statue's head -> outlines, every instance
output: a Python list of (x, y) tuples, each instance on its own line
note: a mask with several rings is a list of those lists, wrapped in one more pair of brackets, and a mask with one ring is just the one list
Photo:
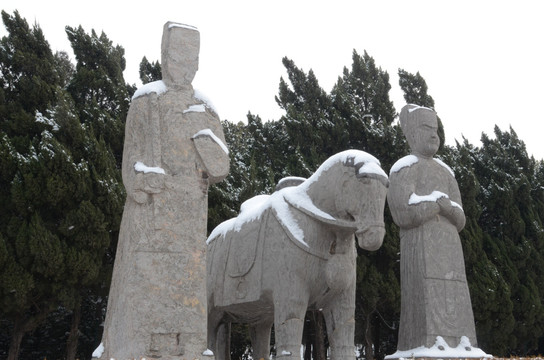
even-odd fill
[(436, 153), (440, 145), (440, 139), (438, 135), (438, 122), (436, 114), (432, 109), (411, 104), (409, 104), (403, 107), (399, 116), (400, 125), (411, 149), (414, 155), (424, 157), (433, 157)]
[(161, 54), (162, 77), (167, 86), (178, 85), (190, 85), (195, 77), (198, 67), (200, 40), (200, 35), (198, 30), (191, 26), (171, 22), (167, 22), (164, 26), (163, 31)]

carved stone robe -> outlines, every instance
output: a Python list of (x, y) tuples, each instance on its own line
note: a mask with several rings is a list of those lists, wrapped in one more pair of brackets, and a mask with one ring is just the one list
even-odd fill
[[(460, 194), (456, 180), (448, 167), (433, 159), (418, 158), (417, 162), (391, 173), (388, 200), (395, 223), (400, 226), (401, 268), (401, 316), (399, 333), (398, 350), (409, 350), (422, 346), (431, 347), (435, 342), (437, 336), (443, 337), (451, 348), (459, 344), (461, 336), (467, 336), (473, 346), (477, 345), (472, 307), (466, 278), (463, 251), (458, 233), (464, 225), (465, 221)], [(430, 199), (410, 202), (410, 197), (414, 194), (421, 197), (429, 195), (434, 191), (438, 191), (449, 196), (449, 200), (460, 206), (454, 206), (452, 215), (456, 220), (456, 224), (441, 214), (438, 203)]]
[[(127, 197), (122, 220), (103, 337), (105, 351), (102, 357), (119, 359), (161, 356), (171, 359), (198, 359), (206, 349), (206, 253), (207, 191), (209, 183), (221, 180), (228, 172), (228, 156), (218, 143), (225, 140), (218, 116), (195, 97), (191, 87), (177, 89), (169, 89), (163, 93), (150, 92), (133, 100), (127, 119), (122, 171)], [(164, 174), (135, 170), (137, 161), (150, 168), (158, 167), (164, 170)], [(209, 128), (220, 141), (205, 136), (193, 138), (196, 133)]]

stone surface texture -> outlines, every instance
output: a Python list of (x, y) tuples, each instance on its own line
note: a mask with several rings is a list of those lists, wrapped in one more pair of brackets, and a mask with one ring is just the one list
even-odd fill
[(393, 219), (400, 228), (401, 265), (401, 316), (399, 334), (398, 351), (413, 349), (421, 346), (430, 347), (435, 343), (437, 336), (441, 336), (450, 347), (456, 347), (460, 342), (462, 336), (467, 336), (472, 346), (477, 346), (474, 321), (469, 291), (466, 278), (463, 251), (458, 233), (466, 224), (458, 185), (450, 168), (446, 165), (433, 157), (439, 148), (440, 142), (437, 132), (438, 126), (436, 114), (433, 110), (415, 105), (406, 105), (402, 110), (400, 116), (400, 124), (413, 153), (400, 160), (392, 167), (390, 175), (390, 188), (387, 196)]
[[(207, 196), (208, 184), (222, 180), (227, 175), (229, 166), (228, 154), (224, 149), (224, 136), (218, 116), (201, 100), (195, 98), (191, 83), (198, 68), (199, 33), (195, 28), (169, 22), (165, 24), (162, 42), (162, 81), (146, 85), (134, 96), (127, 118), (122, 170), (127, 197), (122, 220), (104, 328), (102, 359), (133, 359), (150, 358), (173, 359), (200, 359), (207, 348), (206, 339), (206, 246)], [(135, 165), (138, 161), (145, 166), (136, 170)], [(201, 130), (209, 132), (194, 137)]]
[(380, 171), (365, 173), (363, 162), (359, 162), (356, 155), (364, 152), (352, 151), (338, 154), (322, 165), (310, 179), (287, 179), (279, 189), (269, 197), (261, 195), (243, 204), (241, 215), (218, 226), (208, 239), (209, 247), (207, 263), (208, 279), (208, 333), (209, 348), (213, 349), (217, 360), (229, 359), (230, 322), (249, 324), (254, 359), (269, 359), (271, 328), (274, 324), (276, 358), (299, 359), (304, 320), (307, 309), (322, 310), (326, 322), (332, 359), (354, 359), (355, 276), (356, 262), (355, 233), (362, 248), (376, 251), (382, 244), (384, 233), (383, 215), (387, 189), (387, 175), (376, 165)]

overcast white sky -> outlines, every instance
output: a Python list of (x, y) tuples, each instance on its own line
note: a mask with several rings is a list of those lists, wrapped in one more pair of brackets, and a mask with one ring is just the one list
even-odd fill
[[(269, 1), (207, 0), (148, 1), (140, 3), (115, 0), (76, 1), (4, 0), (0, 8), (11, 14), (16, 8), (30, 24), (38, 22), (53, 50), (71, 50), (63, 27), (81, 25), (87, 30), (104, 31), (113, 43), (124, 47), (127, 63), (125, 78), (129, 83), (139, 84), (138, 67), (143, 55), (151, 61), (160, 60), (160, 44), (163, 24), (169, 20), (197, 26), (201, 33), (200, 68), (193, 85), (208, 95), (218, 109), (221, 118), (235, 122), (245, 121), (248, 110), (266, 120), (276, 120), (283, 114), (274, 100), (281, 76), (287, 77), (280, 59), (286, 55), (305, 71), (313, 69), (322, 87), (329, 92), (345, 66), (350, 67), (353, 48), (362, 55), (365, 50), (375, 59), (377, 65), (389, 73), (392, 89), (390, 95), (398, 112), (404, 104), (397, 76), (398, 67), (413, 73), (419, 71), (426, 80), (438, 114), (444, 123), (448, 145), (464, 137), (477, 146), (482, 132), (492, 136), (495, 123), (503, 130), (514, 129), (527, 146), (528, 152), (538, 159), (544, 159), (544, 130), (544, 20), (544, 4), (539, 1), (462, 0), (452, 1), (394, 1), (340, 0), (330, 1), (281, 0)], [(0, 35), (7, 33), (2, 26)]]

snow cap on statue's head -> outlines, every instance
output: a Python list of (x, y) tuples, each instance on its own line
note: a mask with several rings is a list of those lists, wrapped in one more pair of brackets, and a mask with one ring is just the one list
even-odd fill
[(200, 44), (200, 34), (197, 28), (189, 25), (171, 22), (167, 22), (163, 27), (163, 31), (161, 51), (161, 61), (163, 81), (169, 86), (176, 85), (190, 85), (198, 69), (198, 65)]
[(402, 131), (406, 136), (410, 131), (410, 130), (419, 125), (421, 121), (429, 119), (434, 122), (438, 121), (437, 120), (436, 114), (433, 109), (413, 104), (407, 104), (402, 108), (399, 116), (399, 120)]

